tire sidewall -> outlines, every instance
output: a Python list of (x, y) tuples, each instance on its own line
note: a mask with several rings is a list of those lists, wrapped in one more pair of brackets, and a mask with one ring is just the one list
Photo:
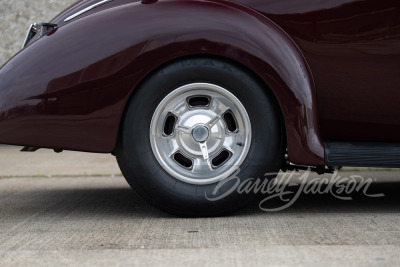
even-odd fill
[[(199, 58), (179, 61), (168, 65), (157, 71), (144, 81), (135, 91), (127, 108), (121, 129), (117, 153), (117, 158), (123, 173), (128, 182), (138, 193), (158, 207), (168, 212), (180, 215), (207, 215), (220, 214), (234, 210), (245, 205), (255, 197), (255, 193), (245, 194), (233, 189), (250, 178), (264, 178), (265, 173), (278, 172), (283, 159), (281, 131), (279, 117), (275, 104), (272, 98), (252, 75), (233, 64), (213, 59)], [(216, 192), (217, 183), (202, 185), (188, 184), (173, 177), (165, 171), (154, 156), (150, 142), (150, 126), (153, 115), (160, 102), (172, 91), (184, 85), (198, 82), (215, 84), (226, 89), (236, 96), (245, 108), (249, 116), (252, 130), (252, 142), (247, 156), (236, 175)], [(209, 198), (216, 198), (216, 201), (210, 201)], [(225, 196), (219, 199), (221, 195)]]

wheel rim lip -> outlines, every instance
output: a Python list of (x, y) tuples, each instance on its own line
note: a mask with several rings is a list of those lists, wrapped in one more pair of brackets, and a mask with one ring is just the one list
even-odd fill
[[(150, 141), (153, 154), (160, 165), (166, 172), (176, 179), (189, 184), (202, 185), (212, 184), (220, 181), (230, 176), (235, 173), (244, 161), (250, 149), (252, 136), (250, 119), (245, 108), (238, 98), (225, 88), (211, 83), (190, 83), (177, 88), (167, 95), (158, 105), (153, 115), (150, 126)], [(192, 92), (194, 96), (204, 94), (205, 91), (209, 91), (224, 97), (232, 103), (232, 104), (239, 113), (241, 121), (240, 122), (243, 128), (243, 133), (237, 136), (243, 136), (242, 140), (245, 145), (240, 149), (242, 150), (235, 160), (228, 165), (231, 160), (231, 158), (227, 160), (227, 162), (222, 164), (225, 171), (221, 171), (217, 172), (213, 175), (208, 174), (206, 179), (191, 176), (189, 171), (180, 166), (169, 157), (165, 157), (165, 153), (161, 151), (160, 143), (159, 139), (161, 138), (159, 129), (160, 123), (160, 119), (169, 111), (165, 108), (178, 97), (187, 93)], [(174, 135), (178, 134), (174, 130)], [(171, 162), (176, 165), (171, 166)], [(182, 168), (178, 171), (177, 167)], [(211, 137), (211, 128), (209, 134)], [(164, 132), (162, 128), (160, 132)]]

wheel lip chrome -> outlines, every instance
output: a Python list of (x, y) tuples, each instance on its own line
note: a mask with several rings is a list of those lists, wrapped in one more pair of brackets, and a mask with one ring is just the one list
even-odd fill
[[(166, 172), (176, 179), (189, 184), (200, 185), (212, 184), (220, 181), (235, 173), (244, 161), (250, 149), (252, 136), (250, 119), (245, 108), (236, 96), (223, 87), (209, 83), (190, 83), (177, 88), (167, 95), (158, 105), (153, 115), (150, 126), (150, 141), (153, 154), (160, 165)], [(173, 161), (170, 157), (181, 150), (185, 154), (185, 148), (177, 145), (177, 150), (172, 153), (171, 151), (163, 151), (163, 138), (169, 138), (163, 135), (163, 129), (159, 129), (163, 127), (166, 114), (170, 112), (167, 107), (172, 105), (171, 102), (177, 104), (182, 101), (182, 95), (186, 99), (191, 96), (203, 95), (206, 91), (211, 98), (219, 96), (220, 100), (222, 96), (225, 101), (230, 103), (230, 109), (234, 109), (238, 118), (235, 119), (240, 119), (241, 128), (235, 137), (229, 137), (233, 140), (239, 139), (238, 143), (245, 144), (236, 149), (235, 155), (220, 166), (218, 166), (218, 170), (211, 170), (204, 174), (204, 177), (198, 177), (199, 173), (194, 173)], [(203, 122), (192, 126), (191, 133), (193, 142), (197, 142), (204, 145), (211, 138), (213, 126), (208, 128)], [(198, 141), (193, 136), (193, 130), (199, 126), (205, 126), (209, 132), (207, 139)], [(174, 130), (172, 138), (177, 138), (178, 133)], [(222, 133), (222, 131), (217, 133), (223, 135), (224, 139), (227, 132)], [(204, 111), (204, 115), (209, 113), (214, 111)], [(201, 115), (201, 108), (197, 111)], [(190, 109), (188, 104), (186, 108)], [(218, 129), (223, 128), (219, 126)]]

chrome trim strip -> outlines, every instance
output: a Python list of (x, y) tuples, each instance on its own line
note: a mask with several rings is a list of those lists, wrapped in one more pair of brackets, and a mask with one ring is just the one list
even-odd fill
[(112, 1), (114, 0), (103, 0), (84, 9), (68, 17), (63, 21), (66, 22), (73, 19), (74, 18), (81, 15), (82, 14), (87, 12), (99, 6), (107, 3)]

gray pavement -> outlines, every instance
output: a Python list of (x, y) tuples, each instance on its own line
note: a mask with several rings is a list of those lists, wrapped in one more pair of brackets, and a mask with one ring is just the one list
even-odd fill
[(50, 150), (40, 150), (34, 153), (19, 153), (20, 147), (0, 146), (0, 168), (2, 177), (19, 176), (14, 178), (0, 178), (0, 266), (30, 265), (67, 266), (95, 265), (178, 266), (215, 266), (320, 265), (334, 266), (341, 264), (348, 266), (384, 265), (391, 266), (400, 264), (400, 209), (399, 205), (400, 171), (340, 172), (341, 177), (357, 175), (378, 180), (370, 187), (371, 193), (384, 193), (384, 198), (368, 198), (360, 194), (353, 194), (351, 201), (339, 200), (331, 195), (310, 195), (302, 194), (291, 208), (275, 213), (267, 213), (260, 210), (257, 203), (229, 217), (190, 219), (172, 217), (155, 209), (144, 201), (131, 190), (122, 176), (117, 175), (119, 171), (113, 156), (87, 153), (67, 152), (56, 154)]
[[(386, 198), (372, 199), (354, 196), (354, 201), (343, 201), (328, 195), (301, 196), (294, 206), (281, 212), (267, 213), (260, 211), (256, 204), (228, 217), (195, 219), (175, 218), (153, 208), (134, 193), (122, 177), (79, 177), (33, 178), (0, 178), (0, 266), (23, 265), (129, 265), (152, 266), (156, 265), (171, 266), (217, 266), (314, 265), (335, 266), (340, 264), (346, 266), (399, 265), (400, 223), (399, 192), (400, 184), (395, 181), (375, 184), (373, 190), (385, 194)], [(393, 172), (372, 173), (376, 177), (394, 177)], [(371, 173), (356, 173), (370, 177)]]
[(91, 176), (96, 175), (101, 176), (106, 175), (110, 176), (121, 175), (118, 165), (114, 156), (110, 154), (80, 153), (82, 152), (65, 151), (61, 153), (56, 153), (52, 150), (48, 149), (41, 149), (35, 152), (20, 152), (22, 147), (0, 145), (0, 177), (24, 177), (31, 176), (40, 177), (63, 176)]

